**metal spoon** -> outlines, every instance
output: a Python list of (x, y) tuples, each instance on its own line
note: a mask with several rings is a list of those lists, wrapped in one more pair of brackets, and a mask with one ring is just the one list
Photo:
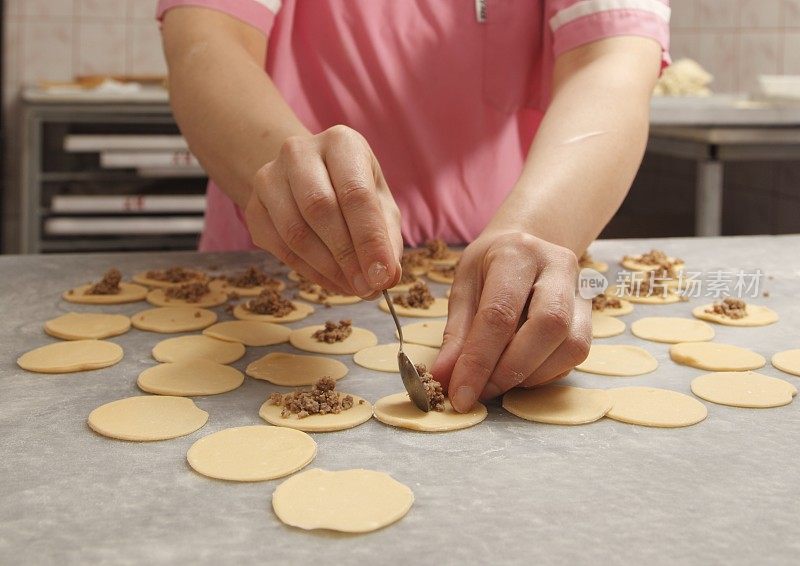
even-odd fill
[(411, 400), (415, 406), (426, 413), (430, 411), (430, 402), (425, 388), (417, 369), (404, 352), (403, 347), (404, 343), (402, 329), (394, 308), (393, 303), (387, 291), (384, 289), (383, 294), (388, 306), (389, 310), (396, 325), (399, 338), (400, 346), (398, 353), (398, 362), (400, 374), (405, 388)]

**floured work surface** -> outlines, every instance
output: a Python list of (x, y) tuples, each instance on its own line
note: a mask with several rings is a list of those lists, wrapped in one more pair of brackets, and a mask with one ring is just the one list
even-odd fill
[[(210, 416), (207, 426), (185, 437), (143, 445), (99, 437), (85, 423), (91, 410), (112, 400), (143, 394), (135, 385), (139, 372), (155, 364), (148, 352), (165, 335), (134, 330), (110, 340), (123, 346), (125, 358), (113, 367), (62, 376), (26, 373), (13, 364), (19, 354), (54, 340), (43, 333), (42, 323), (68, 311), (132, 314), (151, 307), (144, 302), (106, 307), (68, 304), (58, 298), (65, 288), (102, 274), (109, 265), (119, 267), (125, 275), (176, 265), (234, 273), (264, 259), (260, 254), (151, 254), (0, 257), (0, 310), (5, 316), (0, 335), (3, 368), (0, 377), (0, 534), (0, 563), (167, 563), (179, 560), (218, 565), (221, 557), (233, 557), (238, 564), (317, 562), (323, 554), (340, 564), (364, 564), (365, 557), (386, 556), (387, 562), (420, 564), (641, 562), (724, 563), (795, 562), (800, 529), (796, 511), (796, 486), (800, 484), (800, 452), (791, 449), (791, 439), (800, 437), (800, 400), (774, 409), (743, 409), (706, 403), (708, 419), (681, 429), (653, 429), (606, 420), (576, 427), (531, 423), (508, 414), (495, 402), (488, 403), (489, 415), (481, 424), (458, 432), (422, 434), (389, 427), (373, 420), (346, 431), (312, 435), (319, 446), (314, 467), (330, 470), (361, 468), (386, 472), (413, 490), (416, 502), (408, 515), (388, 528), (359, 537), (309, 533), (284, 526), (272, 514), (270, 497), (281, 480), (235, 485), (194, 474), (184, 456), (197, 439), (225, 428), (262, 424), (257, 411), (270, 392), (291, 390), (249, 378), (236, 390), (217, 396), (192, 398)], [(657, 247), (686, 260), (686, 269), (762, 269), (769, 296), (750, 300), (779, 312), (779, 323), (753, 329), (715, 326), (716, 341), (745, 347), (770, 358), (773, 353), (799, 347), (800, 304), (797, 300), (800, 236), (709, 240), (634, 240), (593, 243), (593, 258), (608, 262), (613, 285), (621, 256)], [(657, 357), (659, 369), (644, 376), (618, 378), (576, 373), (562, 383), (589, 388), (642, 386), (672, 389), (689, 395), (691, 379), (708, 372), (672, 363), (666, 345), (637, 339), (629, 331), (596, 343), (638, 345)], [(376, 333), (380, 344), (397, 340), (390, 316), (367, 301), (347, 307), (319, 308), (307, 319), (286, 326), (296, 328), (347, 317)], [(352, 356), (335, 356), (351, 370), (336, 386), (373, 402), (402, 388), (398, 374), (372, 372), (354, 364)], [(633, 313), (620, 318), (628, 324), (645, 316), (690, 317), (692, 306), (713, 302), (703, 297), (672, 305), (637, 305)], [(248, 348), (246, 356), (230, 365), (240, 371), (268, 352), (295, 352), (287, 343), (267, 348)], [(800, 379), (766, 365), (759, 372), (800, 386)], [(444, 297), (445, 286), (429, 281), (433, 294)], [(221, 308), (215, 308), (221, 321), (232, 317)]]

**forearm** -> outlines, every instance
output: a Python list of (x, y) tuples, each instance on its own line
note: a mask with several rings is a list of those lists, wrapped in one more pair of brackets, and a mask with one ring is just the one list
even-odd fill
[(519, 229), (572, 250), (579, 256), (608, 222), (624, 199), (639, 166), (647, 140), (650, 96), (657, 76), (658, 46), (649, 40), (638, 38), (620, 38), (595, 45), (585, 51), (565, 54), (557, 63), (553, 98), (530, 150), (519, 180), (491, 223), (489, 230)]
[(308, 134), (262, 67), (267, 41), (257, 32), (223, 15), (200, 9), (177, 9), (168, 13), (163, 28), (165, 51), (169, 67), (169, 92), (174, 115), (191, 150), (209, 175), (239, 206), (244, 207), (251, 192), (251, 180), (260, 167), (275, 158), (287, 136)]

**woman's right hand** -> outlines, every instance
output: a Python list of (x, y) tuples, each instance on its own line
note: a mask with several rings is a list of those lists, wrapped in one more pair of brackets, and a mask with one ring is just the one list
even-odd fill
[(277, 158), (263, 166), (254, 176), (251, 194), (245, 210), (246, 223), (254, 243), (272, 254), (302, 275), (334, 292), (370, 298), (382, 290), (398, 284), (401, 274), (399, 259), (402, 253), (399, 210), (389, 190), (376, 158), (364, 137), (346, 126), (335, 126), (317, 135), (299, 136), (286, 139)]

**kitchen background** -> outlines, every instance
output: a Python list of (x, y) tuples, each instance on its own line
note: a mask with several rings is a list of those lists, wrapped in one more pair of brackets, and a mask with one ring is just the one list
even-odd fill
[[(3, 84), (3, 109), (5, 137), (5, 187), (15, 187), (19, 181), (19, 89), (41, 80), (68, 81), (79, 75), (161, 75), (166, 73), (157, 25), (154, 20), (156, 0), (6, 0), (4, 9)], [(716, 93), (747, 93), (755, 91), (759, 74), (800, 74), (800, 0), (672, 0), (672, 58), (689, 57), (696, 60), (715, 77), (711, 89)], [(734, 163), (725, 167), (724, 233), (765, 233), (800, 232), (800, 162), (783, 161)], [(630, 196), (605, 234), (611, 236), (691, 235), (694, 224), (693, 218), (695, 165), (691, 161), (648, 155)], [(6, 189), (4, 249), (14, 251), (15, 201)]]

